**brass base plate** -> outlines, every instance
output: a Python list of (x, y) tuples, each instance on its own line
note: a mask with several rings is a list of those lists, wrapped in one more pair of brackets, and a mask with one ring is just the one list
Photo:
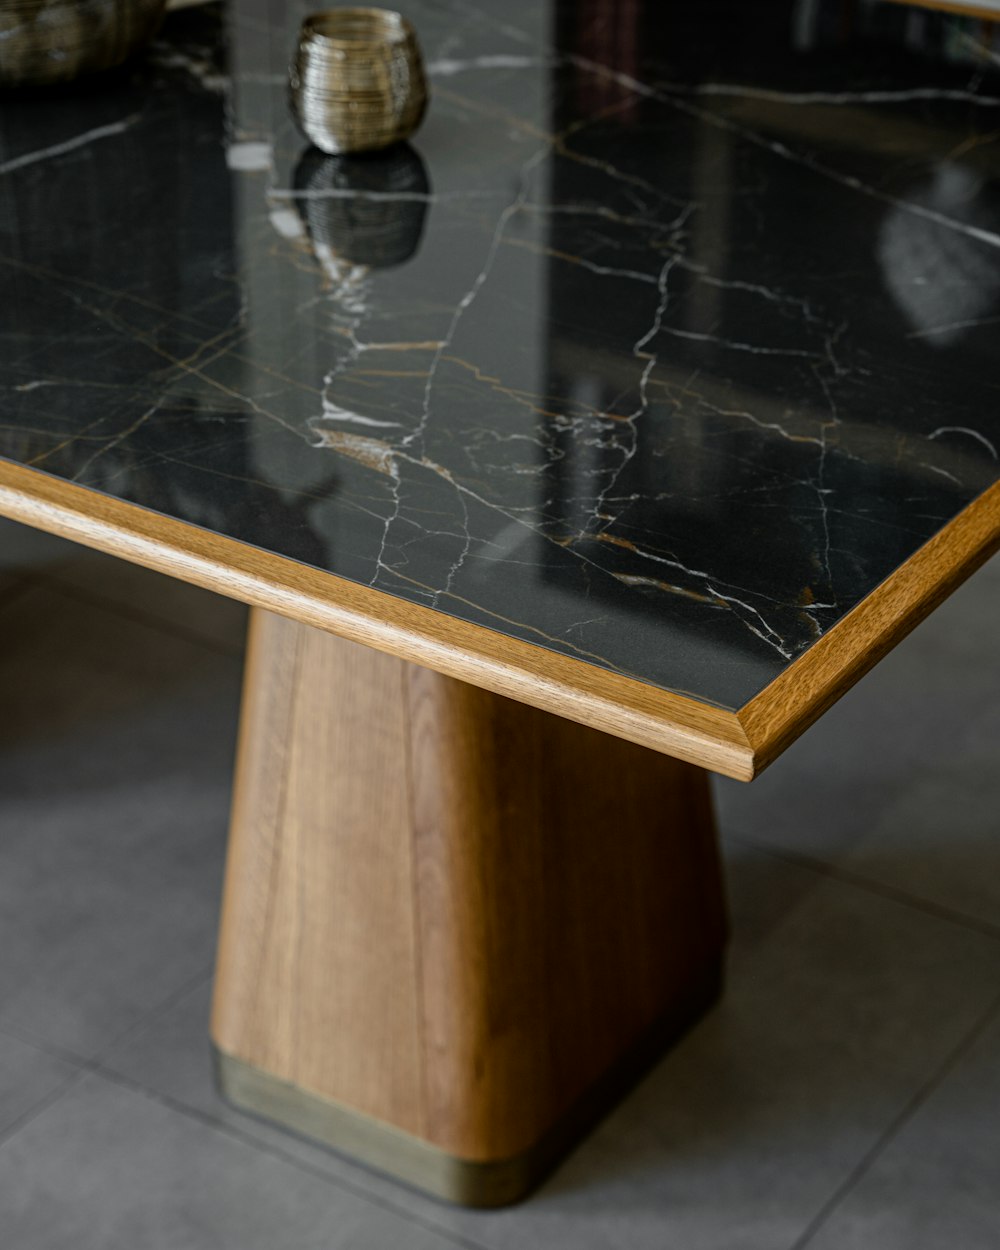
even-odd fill
[(721, 990), (722, 960), (715, 961), (690, 990), (597, 1080), (531, 1148), (516, 1157), (494, 1161), (476, 1161), (453, 1156), (424, 1140), (270, 1074), (214, 1047), (216, 1078), (221, 1094), (235, 1107), (292, 1130), (435, 1197), (460, 1205), (480, 1208), (504, 1206), (519, 1201), (535, 1188), (593, 1127), (621, 1099), (676, 1040), (716, 1001)]

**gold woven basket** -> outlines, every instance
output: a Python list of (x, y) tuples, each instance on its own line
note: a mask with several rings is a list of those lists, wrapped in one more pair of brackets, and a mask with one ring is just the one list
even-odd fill
[(155, 34), (167, 0), (0, 0), (0, 87), (41, 85), (73, 79), (82, 74), (108, 69), (121, 64)]
[(329, 154), (381, 149), (409, 137), (421, 123), (427, 106), (427, 89), (421, 53), (411, 24), (397, 12), (374, 8), (343, 8), (311, 15), (304, 21), (297, 52), (290, 70), (291, 109), (302, 132), (319, 148)]

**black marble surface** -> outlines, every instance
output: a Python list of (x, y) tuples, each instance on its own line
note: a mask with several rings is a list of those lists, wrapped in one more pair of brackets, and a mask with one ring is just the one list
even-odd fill
[(0, 103), (0, 455), (524, 639), (729, 708), (740, 707), (1000, 474), (1000, 42), (980, 23), (894, 4), (588, 1), (422, 0), (402, 6), (423, 39), (433, 94), (428, 120), (408, 148), (342, 161), (309, 152), (286, 112), (285, 67), (305, 5), (239, 0), (172, 13), (150, 53), (121, 72), (55, 92), (8, 95)]

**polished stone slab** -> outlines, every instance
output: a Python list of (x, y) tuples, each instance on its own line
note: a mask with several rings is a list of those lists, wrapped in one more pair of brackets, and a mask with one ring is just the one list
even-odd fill
[(348, 162), (309, 152), (286, 111), (285, 67), (305, 5), (236, 0), (222, 20), (214, 5), (172, 13), (145, 63), (53, 96), (18, 97), (0, 118), (0, 342), (0, 455), (402, 597), (723, 708), (739, 709), (999, 476), (1000, 163), (995, 142), (1000, 80), (975, 21), (888, 4), (545, 4), (419, 0), (407, 6), (429, 59), (432, 110), (412, 146)]

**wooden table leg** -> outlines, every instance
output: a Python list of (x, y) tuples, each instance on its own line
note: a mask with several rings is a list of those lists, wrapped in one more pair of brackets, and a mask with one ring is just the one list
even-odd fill
[(724, 906), (706, 775), (697, 768), (297, 623), (257, 610), (252, 629), (212, 1024), (222, 1089), (232, 1102), (295, 1128), (439, 1196), (470, 1205), (500, 1205), (523, 1195), (718, 993), (725, 930)]

